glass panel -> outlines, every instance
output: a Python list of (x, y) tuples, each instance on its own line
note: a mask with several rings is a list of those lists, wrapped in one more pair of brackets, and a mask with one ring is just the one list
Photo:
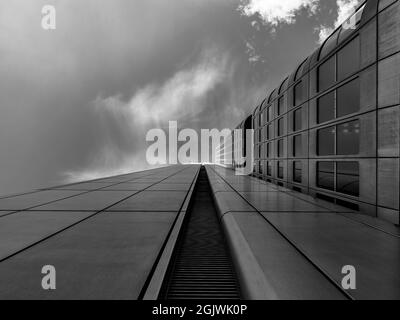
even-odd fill
[(355, 196), (359, 196), (359, 162), (337, 162), (337, 186), (336, 191), (342, 193)]
[(360, 82), (358, 78), (340, 87), (337, 91), (337, 117), (340, 117), (360, 111)]
[(273, 119), (273, 111), (272, 107), (269, 107), (268, 114), (269, 112), (268, 118), (269, 116), (269, 121), (272, 121)]
[(318, 91), (322, 91), (330, 87), (335, 83), (336, 79), (336, 59), (334, 55), (333, 57), (328, 60), (324, 63), (318, 68)]
[(317, 185), (318, 187), (334, 191), (334, 162), (318, 162), (317, 165)]
[(303, 84), (304, 83), (300, 82), (295, 86), (294, 91), (294, 102), (296, 106), (302, 103), (304, 100)]
[(337, 126), (337, 155), (355, 155), (359, 153), (360, 124), (358, 120)]
[(294, 157), (298, 157), (302, 156), (302, 136), (300, 135), (296, 136), (295, 136), (293, 140), (293, 155)]
[(284, 177), (284, 171), (283, 162), (278, 162), (278, 177), (279, 179), (283, 179)]
[(360, 62), (360, 40), (358, 36), (348, 44), (342, 49), (338, 52), (338, 81), (342, 80), (353, 74), (359, 70)]
[(284, 156), (284, 142), (283, 140), (279, 140), (278, 143), (278, 157), (281, 158)]
[(327, 121), (331, 120), (335, 118), (335, 92), (333, 91), (318, 99), (317, 106), (317, 118), (318, 123), (323, 123)]
[(272, 176), (272, 166), (271, 162), (267, 162), (267, 174), (268, 176)]
[(294, 131), (298, 131), (302, 129), (302, 109), (300, 108), (294, 112), (294, 125), (293, 129)]
[(284, 96), (282, 96), (278, 101), (278, 115), (282, 115), (284, 112)]
[(268, 121), (267, 109), (264, 109), (263, 114), (263, 125), (265, 125)]
[(334, 155), (335, 153), (335, 127), (331, 127), (327, 128), (318, 130), (317, 134), (317, 138), (318, 148), (317, 152), (319, 156), (323, 156)]
[(278, 136), (282, 136), (284, 133), (284, 118), (282, 118), (278, 120)]
[(301, 183), (302, 181), (302, 163), (300, 162), (293, 162), (293, 181), (296, 182)]

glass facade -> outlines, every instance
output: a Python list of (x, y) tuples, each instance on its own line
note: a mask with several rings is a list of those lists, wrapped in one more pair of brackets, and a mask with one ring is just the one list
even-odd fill
[(320, 156), (347, 155), (355, 155), (359, 154), (360, 140), (360, 125), (359, 120), (349, 122), (345, 123), (339, 125), (321, 129), (317, 131), (317, 141), (318, 147), (317, 154)]
[(317, 184), (319, 188), (325, 189), (352, 196), (359, 196), (359, 162), (318, 162), (317, 167)]
[[(384, 215), (394, 214), (389, 210), (399, 210), (400, 202), (398, 196), (400, 187), (399, 164), (400, 149), (399, 145), (400, 101), (399, 81), (400, 73), (400, 41), (397, 41), (400, 22), (400, 1), (386, 0), (374, 16), (372, 6), (367, 6), (368, 17), (364, 19), (365, 24), (360, 25), (363, 7), (356, 15), (357, 29), (340, 28), (287, 79), (271, 95), (264, 117), (266, 127), (262, 139), (271, 145), (265, 145), (263, 157), (269, 162), (264, 164), (265, 172), (270, 172), (268, 179), (274, 183), (283, 183), (290, 189), (295, 186), (304, 192), (332, 198), (332, 202), (345, 204), (348, 208), (360, 206), (360, 210), (364, 210), (367, 203), (371, 208), (371, 215), (379, 213), (379, 207), (384, 209)], [(367, 184), (368, 188), (360, 186), (360, 182)], [(349, 197), (359, 197), (358, 201)]]

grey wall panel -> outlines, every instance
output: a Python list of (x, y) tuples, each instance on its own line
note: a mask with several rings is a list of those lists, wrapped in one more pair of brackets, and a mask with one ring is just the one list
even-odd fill
[(381, 159), (378, 161), (379, 165), (378, 170), (378, 205), (389, 208), (394, 209), (399, 209), (399, 159), (394, 158), (392, 159)]
[(376, 205), (376, 194), (377, 190), (376, 179), (376, 159), (360, 159), (359, 163), (360, 169), (360, 193), (359, 200), (367, 203)]
[(375, 64), (360, 73), (360, 111), (367, 111), (372, 110), (376, 108), (376, 96), (377, 92), (376, 83), (376, 66)]
[(361, 68), (366, 67), (375, 62), (377, 58), (377, 45), (376, 22), (376, 18), (375, 18), (360, 30), (361, 44)]
[(378, 77), (379, 85), (378, 95), (379, 103), (379, 108), (393, 105), (400, 104), (400, 54), (396, 54), (379, 62), (378, 68), (379, 74), (379, 79)]
[(398, 157), (400, 154), (399, 150), (400, 142), (399, 134), (400, 130), (400, 106), (394, 106), (396, 107), (387, 108), (379, 110), (378, 115), (378, 153), (380, 157)]
[(387, 8), (379, 14), (378, 21), (378, 30), (379, 34), (378, 38), (379, 54), (379, 59), (383, 58), (400, 51), (400, 40), (399, 36), (400, 30), (400, 2), (398, 2), (392, 6)]

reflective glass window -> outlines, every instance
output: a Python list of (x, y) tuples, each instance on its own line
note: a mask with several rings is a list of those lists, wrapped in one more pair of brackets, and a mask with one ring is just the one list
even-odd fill
[(304, 96), (305, 98), (304, 91), (303, 83), (302, 81), (295, 85), (294, 90), (294, 105), (296, 106), (300, 104), (304, 101)]
[(283, 140), (279, 140), (278, 143), (278, 157), (280, 158), (284, 157), (284, 142)]
[(327, 128), (321, 129), (317, 131), (317, 140), (318, 148), (317, 152), (319, 156), (323, 156), (334, 155), (335, 153), (335, 134), (336, 130), (335, 127), (329, 127)]
[(293, 155), (294, 157), (298, 157), (302, 156), (302, 136), (300, 135), (298, 135), (293, 137)]
[(293, 120), (293, 130), (296, 131), (302, 130), (302, 108), (300, 108), (295, 111), (293, 115), (294, 119)]
[(360, 124), (358, 120), (346, 123), (337, 126), (337, 155), (356, 155), (359, 153), (360, 137)]
[(360, 111), (360, 83), (359, 78), (357, 78), (339, 88), (337, 91), (337, 117), (340, 117)]
[(283, 179), (284, 177), (284, 169), (283, 162), (278, 162), (277, 167), (278, 171), (278, 175), (277, 175), (279, 179)]
[(284, 97), (283, 95), (280, 99), (279, 97), (278, 104), (278, 116), (282, 115), (284, 112)]
[(282, 136), (284, 133), (284, 118), (282, 118), (278, 120), (278, 136)]
[(337, 57), (333, 56), (321, 65), (318, 69), (318, 89), (319, 91), (323, 91), (328, 88), (332, 86), (335, 83), (336, 79), (336, 58)]
[(317, 117), (318, 123), (323, 123), (327, 121), (329, 121), (335, 118), (335, 92), (333, 91), (318, 99), (317, 104)]
[(344, 79), (358, 71), (360, 66), (360, 40), (358, 36), (348, 44), (342, 49), (338, 52), (338, 79), (339, 81)]
[(299, 183), (303, 182), (302, 181), (302, 162), (298, 161), (294, 162), (293, 163), (293, 181)]
[(359, 196), (359, 162), (337, 162), (337, 186), (336, 191), (342, 193), (354, 196)]
[(334, 176), (335, 166), (334, 162), (318, 162), (317, 165), (317, 186), (320, 188), (326, 189), (334, 191)]

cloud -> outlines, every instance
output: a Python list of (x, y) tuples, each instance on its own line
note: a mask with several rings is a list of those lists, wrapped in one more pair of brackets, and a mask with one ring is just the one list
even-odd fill
[[(151, 83), (142, 88), (135, 91), (126, 102), (121, 95), (105, 97), (98, 96), (91, 106), (102, 120), (101, 128), (103, 139), (103, 144), (90, 160), (88, 166), (82, 170), (65, 172), (64, 176), (67, 182), (86, 180), (143, 170), (149, 168), (144, 158), (146, 146), (145, 136), (148, 130), (154, 128), (164, 128), (168, 126), (168, 121), (178, 121), (178, 125), (194, 121), (199, 118), (199, 114), (205, 111), (208, 106), (208, 96), (230, 75), (228, 65), (228, 56), (210, 48), (202, 53), (193, 66), (184, 68), (178, 71), (162, 83)], [(121, 145), (122, 140), (136, 145), (131, 148), (125, 144)]]
[(337, 0), (336, 3), (338, 11), (337, 12), (337, 17), (334, 23), (334, 27), (323, 25), (316, 29), (318, 31), (319, 35), (319, 43), (322, 44), (329, 35), (337, 28), (347, 19), (352, 15), (357, 7), (361, 2), (361, 0)]
[(144, 126), (148, 124), (158, 124), (170, 120), (184, 119), (189, 117), (193, 117), (200, 113), (206, 105), (205, 100), (207, 93), (214, 89), (217, 84), (222, 82), (226, 74), (226, 59), (213, 51), (209, 51), (204, 53), (197, 64), (193, 67), (179, 71), (161, 85), (154, 83), (148, 85), (143, 88), (138, 90), (128, 102), (124, 102), (119, 96), (115, 96), (104, 98), (98, 98), (95, 103), (96, 107), (112, 113), (122, 114), (131, 120), (132, 125), (137, 126)]
[(248, 60), (250, 64), (254, 64), (260, 61), (262, 61), (262, 59), (261, 55), (257, 54), (254, 45), (247, 41), (246, 44), (246, 53), (248, 56), (249, 57)]
[(239, 10), (243, 15), (250, 16), (258, 15), (262, 19), (264, 23), (269, 24), (274, 27), (278, 26), (281, 23), (291, 24), (295, 23), (297, 13), (303, 9), (307, 9), (311, 14), (315, 14), (318, 7), (319, 0), (246, 0), (240, 5)]

